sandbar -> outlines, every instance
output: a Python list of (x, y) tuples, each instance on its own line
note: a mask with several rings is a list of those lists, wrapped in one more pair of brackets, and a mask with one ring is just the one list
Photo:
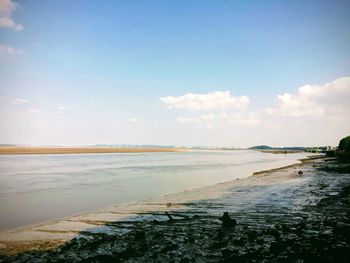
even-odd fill
[(175, 152), (184, 151), (184, 149), (174, 148), (137, 148), (129, 147), (131, 148), (111, 147), (19, 147), (15, 146), (13, 147), (0, 147), (0, 155), (28, 154), (82, 154), (113, 153), (136, 153), (159, 152)]

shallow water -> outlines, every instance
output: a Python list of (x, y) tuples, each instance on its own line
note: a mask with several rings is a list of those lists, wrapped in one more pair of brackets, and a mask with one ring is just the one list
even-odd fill
[(160, 197), (166, 194), (174, 193), (246, 177), (257, 171), (279, 167), (295, 163), (298, 159), (306, 157), (307, 153), (287, 154), (271, 154), (245, 150), (237, 151), (197, 151), (164, 153), (80, 154), (54, 155), (14, 155), (0, 156), (0, 229), (4, 230), (70, 216), (84, 212), (107, 208), (113, 205)]

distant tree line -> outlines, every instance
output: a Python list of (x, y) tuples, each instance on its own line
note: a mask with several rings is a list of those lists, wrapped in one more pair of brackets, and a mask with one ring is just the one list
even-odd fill
[(350, 136), (348, 136), (340, 140), (338, 148), (338, 152), (339, 151), (346, 153), (350, 153)]

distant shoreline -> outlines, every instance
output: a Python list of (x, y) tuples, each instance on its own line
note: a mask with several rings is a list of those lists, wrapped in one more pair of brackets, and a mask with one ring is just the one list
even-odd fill
[(258, 149), (255, 151), (259, 151), (263, 153), (281, 154), (288, 154), (297, 153), (306, 152), (303, 150), (282, 150), (276, 149), (262, 150)]
[(137, 153), (158, 152), (177, 152), (184, 151), (184, 149), (176, 148), (127, 148), (105, 147), (21, 147), (14, 146), (10, 147), (0, 147), (0, 155), (7, 155), (30, 154), (85, 154), (108, 153)]

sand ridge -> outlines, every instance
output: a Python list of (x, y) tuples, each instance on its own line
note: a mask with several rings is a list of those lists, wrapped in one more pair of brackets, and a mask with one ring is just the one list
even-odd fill
[(13, 147), (0, 147), (0, 155), (26, 154), (82, 154), (95, 153), (93, 154), (100, 153), (137, 153), (158, 152), (175, 152), (184, 151), (184, 149), (176, 148), (137, 148), (129, 147), (131, 148), (108, 147), (19, 147), (15, 146)]

